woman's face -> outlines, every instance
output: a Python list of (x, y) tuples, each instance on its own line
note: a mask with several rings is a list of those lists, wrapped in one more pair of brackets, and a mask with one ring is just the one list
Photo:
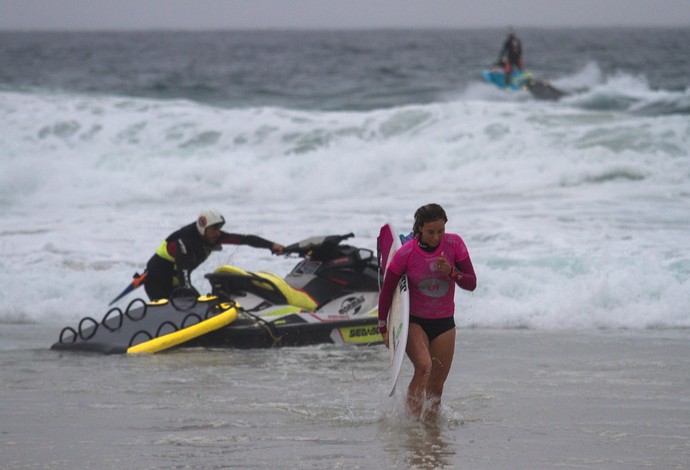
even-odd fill
[(442, 219), (439, 220), (428, 222), (420, 226), (420, 236), (422, 243), (434, 248), (438, 246), (445, 232), (445, 221)]

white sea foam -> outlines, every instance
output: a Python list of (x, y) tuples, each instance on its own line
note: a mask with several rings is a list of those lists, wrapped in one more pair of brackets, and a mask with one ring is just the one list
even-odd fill
[[(108, 303), (146, 263), (159, 241), (173, 230), (193, 220), (200, 209), (216, 207), (226, 215), (229, 232), (253, 233), (287, 244), (311, 235), (355, 232), (353, 244), (374, 249), (379, 226), (389, 220), (403, 228), (409, 227), (414, 209), (432, 200), (445, 206), (450, 219), (447, 229), (461, 234), (469, 246), (479, 281), (475, 293), (458, 292), (458, 322), (462, 325), (541, 328), (654, 327), (690, 327), (690, 185), (690, 128), (685, 115), (648, 116), (587, 109), (585, 96), (558, 104), (530, 102), (489, 102), (483, 97), (365, 112), (310, 112), (275, 108), (223, 109), (182, 101), (155, 101), (120, 97), (2, 92), (0, 96), (0, 278), (0, 321), (70, 322), (87, 315), (102, 316)], [(286, 274), (296, 260), (272, 257), (265, 250), (228, 246), (194, 273), (195, 285), (205, 288), (203, 274), (223, 262)]]

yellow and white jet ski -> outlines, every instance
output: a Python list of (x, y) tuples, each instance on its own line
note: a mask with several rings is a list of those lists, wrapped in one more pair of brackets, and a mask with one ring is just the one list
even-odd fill
[(286, 247), (286, 252), (303, 258), (285, 278), (266, 272), (250, 272), (225, 264), (206, 276), (211, 286), (211, 295), (196, 298), (184, 292), (175, 293), (172, 299), (154, 302), (134, 299), (123, 312), (117, 307), (110, 310), (100, 322), (90, 317), (82, 319), (77, 328), (65, 327), (51, 349), (91, 351), (106, 353), (128, 353), (157, 352), (174, 347), (259, 348), (286, 346), (302, 346), (327, 343), (368, 345), (381, 343), (382, 339), (377, 329), (379, 280), (378, 261), (372, 250), (340, 244), (354, 234), (312, 237)]

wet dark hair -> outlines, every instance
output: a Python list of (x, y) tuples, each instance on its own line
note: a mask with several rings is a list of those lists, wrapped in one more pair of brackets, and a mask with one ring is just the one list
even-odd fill
[(439, 220), (448, 221), (447, 216), (443, 208), (439, 204), (431, 203), (418, 208), (414, 215), (414, 220), (413, 231), (415, 236), (419, 236), (421, 233), (421, 226), (427, 223)]

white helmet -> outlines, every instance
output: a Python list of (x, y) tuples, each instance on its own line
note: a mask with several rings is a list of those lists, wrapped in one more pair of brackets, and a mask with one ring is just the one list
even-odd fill
[(198, 218), (196, 222), (196, 226), (200, 234), (204, 236), (206, 228), (210, 226), (215, 226), (222, 227), (226, 221), (220, 212), (213, 210), (209, 210), (201, 213)]

